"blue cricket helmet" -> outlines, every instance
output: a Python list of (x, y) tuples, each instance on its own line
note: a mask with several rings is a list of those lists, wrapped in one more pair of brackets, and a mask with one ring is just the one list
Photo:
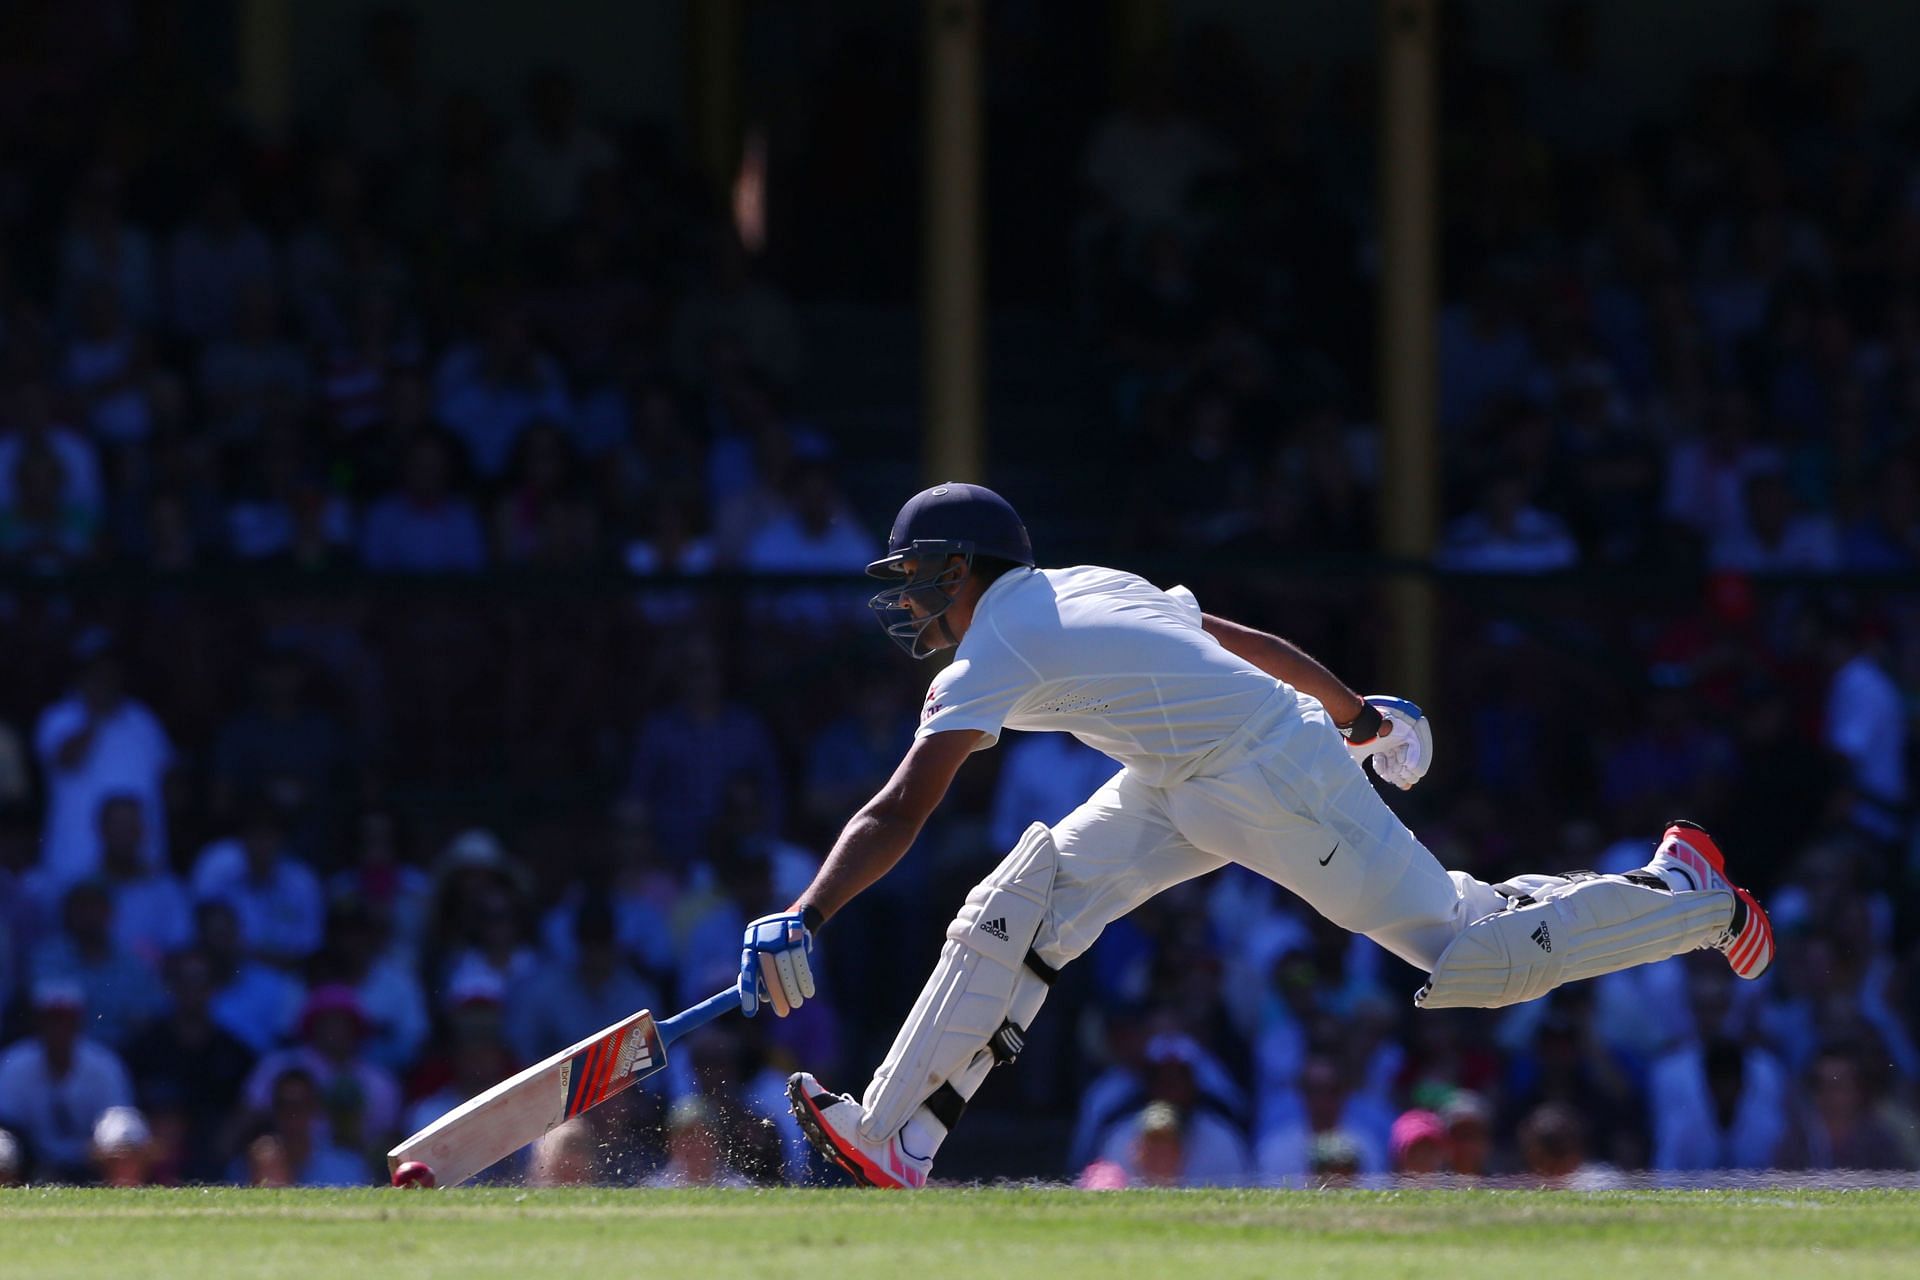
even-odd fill
[[(916, 659), (936, 651), (920, 643), (925, 630), (938, 622), (951, 644), (953, 638), (940, 617), (952, 603), (952, 593), (971, 571), (975, 558), (987, 557), (1031, 568), (1035, 562), (1027, 529), (1012, 505), (988, 487), (951, 481), (917, 493), (900, 509), (889, 534), (886, 555), (866, 566), (869, 576), (901, 580), (869, 601), (890, 637)], [(916, 619), (907, 602), (918, 603), (925, 612)], [(956, 555), (965, 562), (957, 567), (947, 562)], [(916, 563), (910, 574), (905, 564), (910, 558)]]

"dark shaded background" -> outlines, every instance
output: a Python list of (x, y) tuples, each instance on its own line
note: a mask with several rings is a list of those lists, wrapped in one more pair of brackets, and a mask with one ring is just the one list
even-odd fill
[[(749, 3), (742, 55), (746, 146), (766, 155), (766, 243), (751, 253), (688, 139), (686, 14), (678, 5), (584, 6), (528, 32), (510, 7), (297, 5), (289, 127), (268, 130), (235, 106), (243, 25), (226, 4), (10, 4), (0, 18), (0, 758), (0, 1029), (19, 1048), (59, 1034), (63, 982), (83, 988), (88, 1031), (125, 1065), (159, 1179), (319, 1177), (310, 1146), (377, 1177), (382, 1090), (451, 1101), (638, 1003), (678, 1007), (726, 981), (742, 921), (778, 905), (905, 746), (924, 680), (873, 631), (851, 578), (919, 477), (919, 37), (913, 5)], [(1193, 586), (1208, 609), (1283, 631), (1363, 686), (1375, 679), (1379, 584), (1402, 568), (1435, 576), (1445, 621), (1434, 690), (1440, 763), (1418, 792), (1391, 800), (1446, 864), (1492, 878), (1547, 866), (1634, 866), (1675, 812), (1710, 824), (1783, 930), (1777, 972), (1735, 992), (1711, 955), (1564, 992), (1512, 1015), (1411, 1014), (1415, 974), (1237, 871), (1179, 889), (1119, 925), (1061, 982), (1017, 1069), (997, 1074), (942, 1159), (942, 1174), (1069, 1176), (1102, 1149), (1138, 1177), (1130, 1128), (1151, 1100), (1176, 1102), (1191, 1178), (1292, 1179), (1387, 1167), (1403, 1111), (1487, 1106), (1494, 1171), (1917, 1163), (1913, 819), (1907, 784), (1920, 539), (1920, 115), (1896, 51), (1912, 22), (1879, 6), (1447, 6), (1442, 64), (1444, 539), (1433, 565), (1388, 565), (1375, 553), (1373, 37), (1357, 6), (1170, 4), (1166, 43), (1134, 51), (1108, 5), (993, 3), (987, 18), (990, 475), (1029, 518), (1043, 562), (1111, 562)], [(818, 1007), (704, 1033), (666, 1089), (595, 1114), (603, 1178), (643, 1178), (665, 1158), (663, 1129), (713, 1131), (745, 1177), (806, 1176), (754, 1123), (795, 1064), (857, 1092), (911, 1000), (953, 907), (1024, 819), (1064, 814), (1100, 763), (1014, 740), (970, 769), (910, 862), (827, 931)], [(173, 746), (119, 763), (98, 793), (162, 792), (169, 895), (132, 870), (98, 880), (93, 837), (48, 852), (60, 699), (116, 666)], [(66, 1108), (67, 1159), (1, 1091), (35, 1177), (89, 1178), (94, 1106)], [(265, 1068), (250, 1102), (238, 1088), (258, 1052), (319, 1040), (311, 1098)], [(244, 835), (261, 849), (255, 880), (235, 879), (203, 850)], [(136, 886), (164, 928), (107, 941)], [(319, 943), (289, 946), (283, 923), (323, 906)], [(206, 1001), (248, 1047), (204, 1035), (192, 1011)]]

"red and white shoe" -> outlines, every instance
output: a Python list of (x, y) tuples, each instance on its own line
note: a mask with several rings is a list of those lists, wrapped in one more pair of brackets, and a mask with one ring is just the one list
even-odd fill
[(1773, 932), (1766, 913), (1752, 893), (1732, 883), (1726, 874), (1724, 856), (1710, 835), (1696, 823), (1676, 819), (1668, 824), (1651, 864), (1656, 870), (1677, 872), (1698, 889), (1727, 889), (1734, 897), (1734, 912), (1726, 934), (1714, 945), (1725, 954), (1735, 974), (1744, 979), (1757, 979), (1768, 969), (1775, 955)]
[(880, 1145), (863, 1138), (858, 1131), (863, 1112), (860, 1102), (848, 1095), (828, 1092), (811, 1073), (801, 1072), (791, 1075), (787, 1085), (790, 1108), (813, 1147), (862, 1185), (887, 1189), (918, 1190), (926, 1185), (932, 1161), (912, 1156), (903, 1150), (897, 1133)]

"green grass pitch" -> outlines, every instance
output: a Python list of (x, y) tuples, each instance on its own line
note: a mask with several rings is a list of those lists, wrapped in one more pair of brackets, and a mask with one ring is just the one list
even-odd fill
[(1914, 1277), (1920, 1274), (1920, 1191), (1702, 1191), (1578, 1193), (1455, 1190), (1391, 1192), (1171, 1191), (1089, 1193), (1050, 1188), (937, 1189), (913, 1195), (835, 1190), (761, 1192), (471, 1189), (438, 1192), (35, 1189), (0, 1191), (0, 1275), (47, 1280), (86, 1277), (215, 1280), (231, 1277), (452, 1278), (609, 1277), (979, 1277), (1113, 1280), (1131, 1276), (1420, 1278), (1574, 1280), (1585, 1277)]

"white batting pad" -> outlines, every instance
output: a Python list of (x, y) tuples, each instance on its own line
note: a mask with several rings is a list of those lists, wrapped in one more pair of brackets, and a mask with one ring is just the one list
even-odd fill
[(1563, 983), (1601, 975), (1710, 945), (1726, 930), (1732, 911), (1733, 895), (1723, 890), (1671, 893), (1613, 875), (1574, 878), (1532, 877), (1503, 886), (1531, 894), (1533, 901), (1485, 917), (1469, 925), (1442, 952), (1426, 985), (1415, 996), (1422, 1008), (1499, 1007), (1535, 999)]
[(942, 1083), (951, 1083), (963, 1098), (970, 1097), (993, 1063), (988, 1041), (1010, 1017), (1020, 1027), (1028, 1026), (1044, 1000), (1048, 987), (1024, 964), (1027, 953), (1046, 924), (1058, 856), (1051, 833), (1044, 824), (1030, 826), (996, 870), (974, 888), (947, 931), (947, 939), (934, 970), (864, 1096), (861, 1136), (879, 1143), (891, 1138)]

